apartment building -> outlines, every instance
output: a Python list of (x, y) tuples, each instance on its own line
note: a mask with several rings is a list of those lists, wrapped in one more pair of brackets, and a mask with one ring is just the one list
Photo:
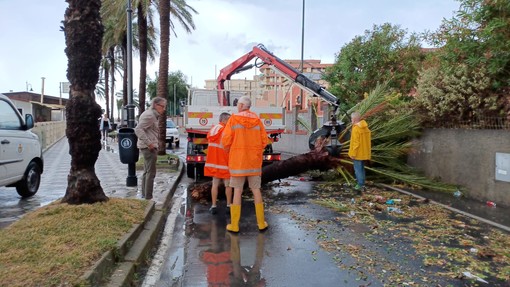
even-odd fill
[[(270, 65), (263, 65), (259, 70), (259, 74), (253, 75), (251, 79), (247, 78), (241, 79), (231, 79), (225, 83), (225, 87), (230, 90), (242, 91), (252, 98), (256, 106), (280, 106), (285, 107), (289, 111), (294, 109), (305, 110), (309, 108), (313, 103), (319, 103), (319, 99), (315, 98), (309, 93), (303, 91), (284, 75), (276, 71)], [(328, 88), (329, 84), (323, 80), (323, 75), (327, 67), (334, 65), (330, 64), (321, 63), (321, 60), (313, 59), (303, 60), (303, 74), (307, 77), (315, 81), (322, 86)], [(283, 60), (288, 64), (301, 72), (301, 60)], [(216, 89), (216, 79), (205, 80), (205, 89)], [(318, 106), (318, 114), (322, 114), (320, 103)]]

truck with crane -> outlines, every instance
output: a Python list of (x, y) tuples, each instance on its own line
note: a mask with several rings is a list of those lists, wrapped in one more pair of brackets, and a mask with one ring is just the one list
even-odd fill
[[(312, 133), (309, 140), (310, 148), (313, 148), (314, 143), (320, 136), (330, 139), (326, 149), (331, 156), (339, 156), (341, 145), (338, 141), (337, 136), (344, 128), (342, 124), (337, 122), (335, 114), (340, 101), (332, 94), (281, 59), (274, 55), (260, 43), (250, 51), (222, 69), (217, 78), (217, 90), (193, 89), (189, 90), (187, 102), (184, 109), (184, 126), (188, 136), (187, 143), (186, 161), (187, 177), (196, 179), (202, 176), (207, 154), (207, 134), (210, 128), (218, 122), (219, 116), (223, 111), (232, 114), (237, 112), (236, 103), (241, 96), (245, 95), (247, 91), (234, 91), (225, 89), (225, 82), (238, 73), (255, 67), (259, 68), (265, 64), (269, 66), (302, 89), (326, 101), (335, 108), (329, 121)], [(285, 129), (285, 116), (283, 107), (260, 107), (252, 106), (250, 110), (258, 114), (273, 144), (278, 141)], [(271, 164), (272, 162), (281, 160), (281, 154), (274, 151), (271, 143), (264, 150), (263, 165)], [(254, 64), (248, 64), (252, 59), (256, 59)]]

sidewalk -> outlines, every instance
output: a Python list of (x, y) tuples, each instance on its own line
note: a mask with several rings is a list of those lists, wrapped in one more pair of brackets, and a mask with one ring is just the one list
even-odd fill
[[(179, 161), (177, 170), (158, 170), (155, 179), (152, 204), (147, 207), (145, 222), (132, 228), (119, 242), (115, 251), (105, 253), (99, 261), (81, 277), (89, 282), (91, 286), (103, 285), (105, 278), (110, 278), (107, 286), (127, 286), (133, 281), (138, 271), (143, 268), (146, 260), (149, 256), (151, 249), (156, 243), (167, 216), (169, 202), (182, 175), (183, 163)], [(95, 165), (95, 172), (105, 193), (108, 197), (129, 198), (140, 198), (140, 191), (138, 191), (141, 181), (142, 171), (137, 169), (136, 173), (138, 181), (138, 187), (126, 187), (126, 180), (128, 173), (128, 165), (120, 162), (117, 142), (109, 142), (100, 152)], [(60, 197), (64, 194), (67, 186), (67, 176), (69, 172), (71, 160), (67, 138), (64, 137), (44, 152), (45, 170), (41, 186), (51, 187), (54, 191), (48, 193), (48, 201), (57, 200), (55, 193)]]

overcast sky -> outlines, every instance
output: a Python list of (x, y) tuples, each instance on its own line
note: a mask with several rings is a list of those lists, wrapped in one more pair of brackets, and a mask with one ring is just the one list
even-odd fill
[[(186, 34), (176, 22), (178, 38), (172, 36), (170, 44), (170, 71), (182, 70), (194, 87), (203, 87), (205, 79), (214, 79), (219, 70), (247, 52), (258, 43), (262, 43), (280, 59), (301, 59), (302, 11), (303, 0), (188, 0), (188, 4), (200, 13), (194, 16), (196, 30), (190, 34)], [(64, 52), (65, 46), (64, 34), (59, 30), (67, 4), (64, 0), (48, 0), (44, 1), (24, 0), (0, 0), (0, 92), (23, 91), (32, 87), (34, 92), (41, 93), (42, 77), (45, 77), (45, 95), (59, 96), (59, 82), (66, 82), (67, 58)], [(305, 5), (304, 34), (304, 59), (320, 59), (324, 63), (333, 63), (335, 56), (345, 44), (349, 43), (354, 37), (372, 29), (373, 25), (380, 25), (387, 22), (396, 25), (411, 32), (421, 32), (437, 29), (443, 18), (451, 18), (460, 6), (456, 0), (429, 0), (425, 1), (405, 0), (360, 0), (354, 1), (332, 0), (307, 0)], [(138, 89), (138, 60), (135, 52), (133, 60), (134, 89)], [(157, 70), (158, 60), (148, 66), (148, 75), (153, 78)], [(256, 72), (252, 70), (240, 74), (237, 78), (251, 78)]]

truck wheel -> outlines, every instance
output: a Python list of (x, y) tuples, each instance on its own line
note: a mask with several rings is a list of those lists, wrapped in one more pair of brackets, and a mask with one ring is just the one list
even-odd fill
[(191, 166), (187, 165), (187, 177), (189, 178), (193, 178), (194, 180), (195, 176), (195, 168)]
[(172, 144), (173, 143), (169, 142), (167, 148), (168, 149), (172, 149)]
[(19, 195), (24, 198), (34, 196), (38, 190), (40, 184), (41, 178), (41, 169), (37, 163), (31, 162), (28, 166), (26, 170), (22, 179), (16, 183), (16, 189)]
[(175, 142), (175, 147), (178, 148), (179, 148), (179, 143), (181, 142), (177, 141), (179, 142)]

